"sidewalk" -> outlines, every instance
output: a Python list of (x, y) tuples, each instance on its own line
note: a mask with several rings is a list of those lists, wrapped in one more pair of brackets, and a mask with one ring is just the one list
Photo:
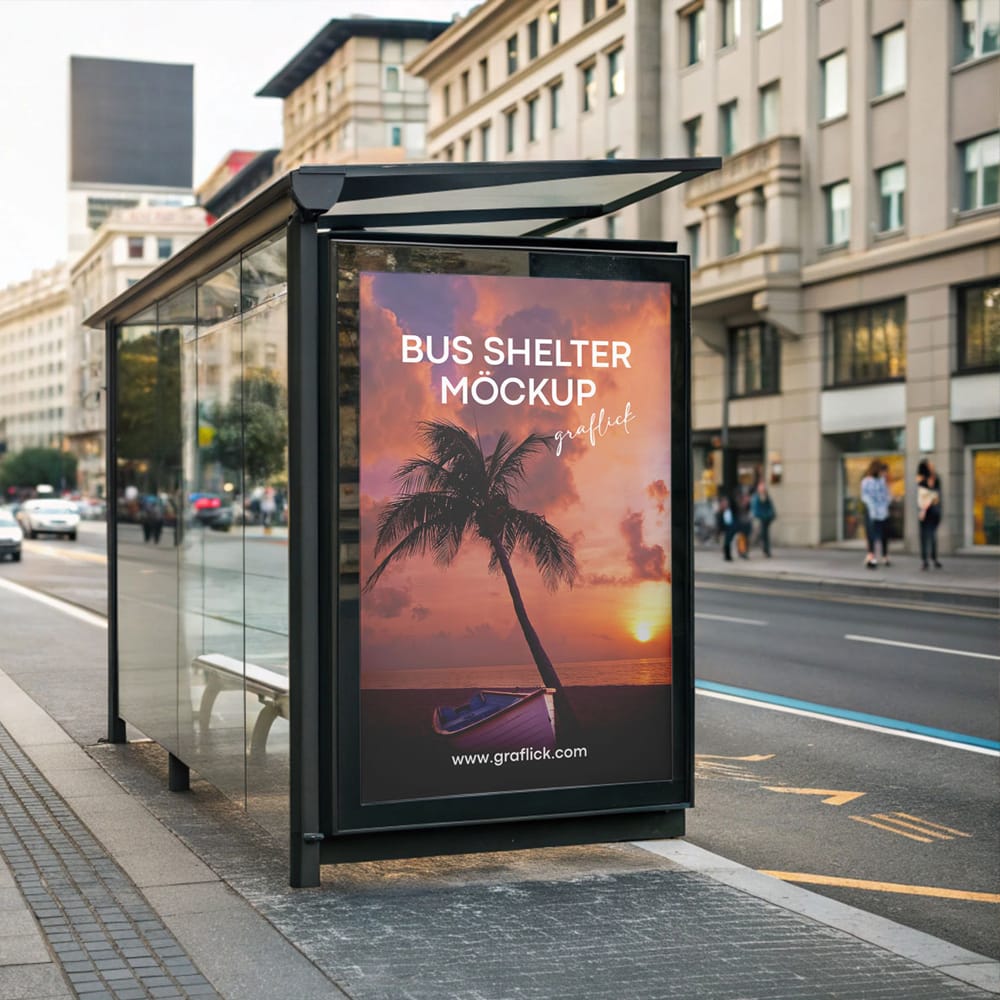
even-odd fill
[[(305, 1000), (343, 997), (364, 1000), (816, 1000), (955, 1000), (1000, 995), (1000, 963), (706, 853), (683, 840), (579, 847), (327, 867), (319, 890), (288, 889), (283, 848), (212, 787), (195, 778), (190, 796), (167, 792), (165, 752), (152, 743), (82, 747), (0, 669), (0, 998), (4, 1000), (225, 997), (229, 1000)], [(695, 553), (699, 584), (860, 587), (915, 599), (925, 592), (923, 578), (956, 601), (996, 601), (998, 559), (951, 556), (937, 573), (921, 574), (918, 561), (902, 554), (888, 570), (865, 571), (860, 551), (776, 549), (774, 557), (724, 563), (715, 549)], [(996, 919), (993, 906), (984, 905), (984, 919)]]
[(914, 599), (945, 600), (951, 603), (967, 601), (979, 607), (1000, 608), (1000, 555), (954, 554), (941, 557), (942, 568), (922, 571), (920, 557), (903, 552), (890, 553), (890, 566), (879, 565), (874, 571), (865, 567), (865, 549), (824, 546), (813, 548), (773, 547), (772, 558), (766, 558), (758, 547), (751, 550), (747, 559), (734, 558), (730, 563), (723, 559), (720, 545), (696, 545), (694, 555), (696, 580), (757, 584), (764, 580), (780, 583), (809, 583), (816, 587), (850, 588), (872, 594), (895, 594)]

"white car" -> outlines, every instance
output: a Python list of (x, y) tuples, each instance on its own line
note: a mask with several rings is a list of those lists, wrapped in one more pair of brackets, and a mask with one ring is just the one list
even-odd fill
[(6, 510), (0, 509), (0, 562), (8, 556), (14, 561), (20, 561), (21, 555), (23, 532), (13, 515)]
[(74, 505), (69, 502), (56, 499), (37, 499), (24, 502), (17, 515), (23, 530), (32, 540), (40, 534), (66, 535), (71, 541), (76, 539), (80, 517)]

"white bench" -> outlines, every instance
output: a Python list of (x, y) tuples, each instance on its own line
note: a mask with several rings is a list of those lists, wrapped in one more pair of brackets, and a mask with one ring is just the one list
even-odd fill
[(251, 738), (251, 751), (255, 754), (263, 754), (271, 725), (277, 717), (289, 719), (289, 686), (287, 676), (252, 663), (248, 663), (223, 654), (205, 653), (194, 658), (192, 665), (204, 673), (206, 684), (199, 707), (199, 723), (203, 732), (208, 730), (215, 701), (219, 693), (225, 690), (239, 690), (256, 695), (263, 706), (254, 725)]

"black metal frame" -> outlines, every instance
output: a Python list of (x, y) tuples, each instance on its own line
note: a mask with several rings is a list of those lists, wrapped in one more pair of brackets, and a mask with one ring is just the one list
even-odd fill
[[(683, 809), (693, 804), (693, 618), (692, 547), (690, 535), (691, 460), (689, 435), (690, 391), (690, 270), (688, 258), (670, 255), (674, 245), (640, 242), (557, 239), (446, 238), (428, 235), (331, 232), (329, 267), (321, 284), (336, 288), (336, 247), (338, 243), (513, 249), (584, 259), (612, 256), (627, 261), (655, 260), (671, 286), (671, 375), (672, 535), (671, 558), (674, 635), (670, 737), (676, 777), (670, 780), (469, 795), (362, 805), (360, 791), (359, 734), (359, 657), (357, 620), (330, 615), (331, 627), (324, 632), (331, 658), (321, 662), (320, 677), (335, 677), (335, 690), (321, 692), (336, 730), (332, 744), (321, 747), (320, 761), (329, 765), (329, 776), (321, 783), (330, 790), (322, 809), (323, 837), (320, 858), (325, 862), (506, 849), (557, 843), (563, 844), (673, 836), (683, 833)], [(329, 470), (338, 470), (336, 405), (330, 406), (320, 435)], [(322, 368), (330, 385), (336, 385), (337, 368), (335, 316), (328, 315), (328, 350)], [(320, 556), (329, 566), (324, 579), (339, 580), (338, 553), (333, 545)], [(322, 495), (338, 497), (335, 476), (325, 483)], [(341, 608), (332, 593), (330, 609)]]

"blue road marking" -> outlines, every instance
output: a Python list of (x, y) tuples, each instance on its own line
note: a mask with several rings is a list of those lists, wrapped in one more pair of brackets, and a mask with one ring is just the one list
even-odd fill
[(992, 750), (1000, 751), (1000, 742), (877, 715), (832, 707), (777, 695), (704, 680), (696, 680), (695, 688), (815, 713), (833, 717), (936, 738)]

